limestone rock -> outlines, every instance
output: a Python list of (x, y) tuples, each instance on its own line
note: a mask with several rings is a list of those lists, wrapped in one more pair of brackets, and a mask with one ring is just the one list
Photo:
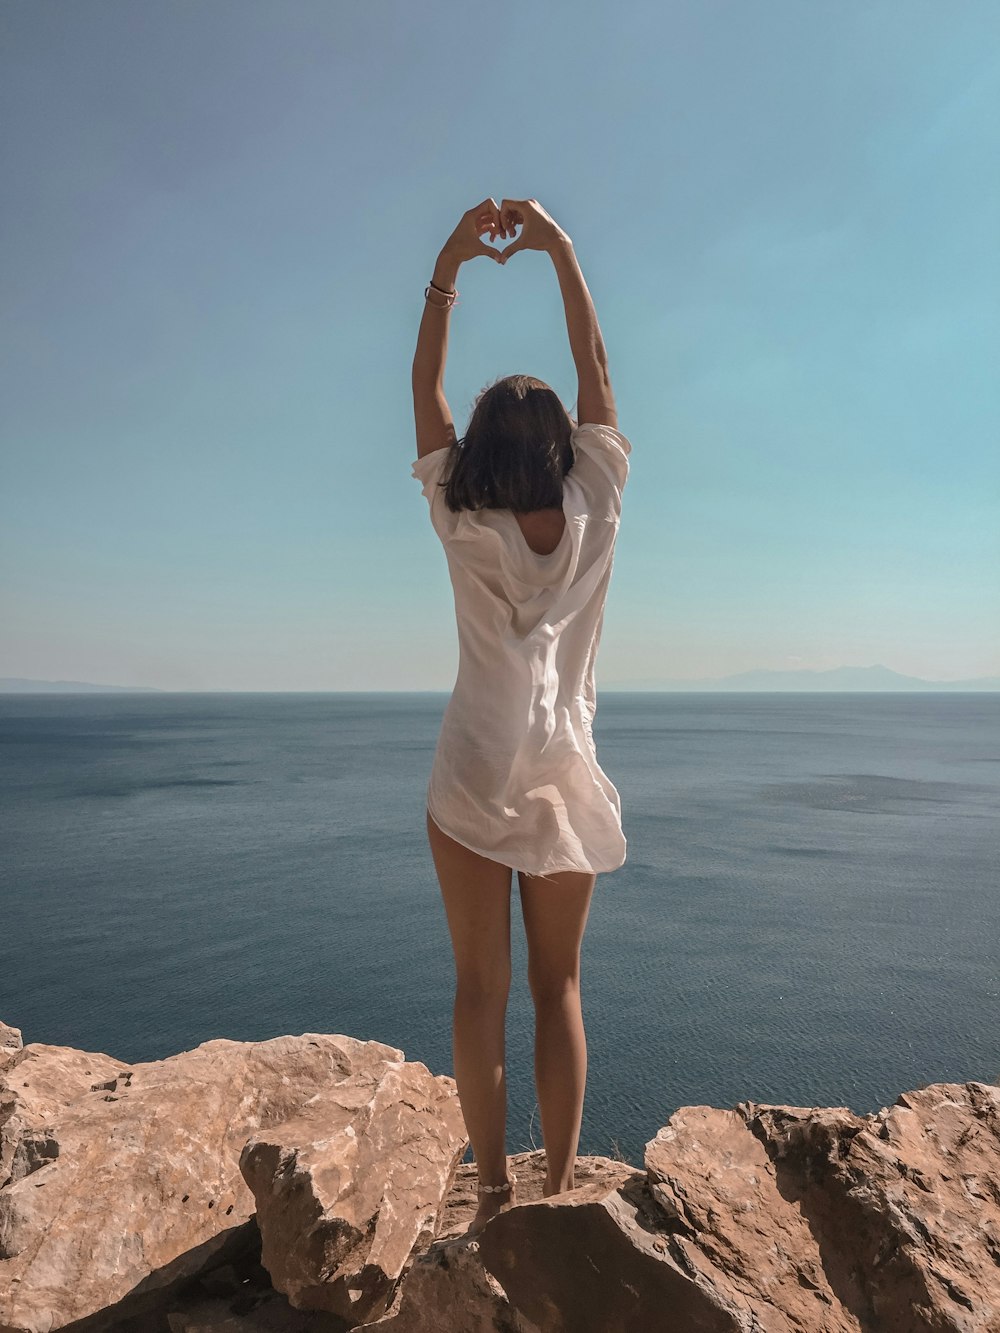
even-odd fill
[(517, 1204), (498, 1214), (474, 1240), (464, 1234), (477, 1208), (475, 1164), (460, 1162), (467, 1143), (454, 1083), (382, 1044), (317, 1033), (253, 1043), (216, 1040), (162, 1061), (131, 1065), (106, 1055), (31, 1044), (22, 1048), (16, 1029), (0, 1028), (0, 1333), (226, 1333), (570, 1333), (1000, 1333), (1000, 1087), (978, 1082), (927, 1085), (874, 1114), (743, 1102), (732, 1109), (682, 1107), (646, 1146), (644, 1167), (587, 1156), (576, 1161), (577, 1189), (544, 1199), (545, 1153), (516, 1154)]
[(359, 1326), (357, 1333), (451, 1333), (541, 1333), (537, 1325), (526, 1320), (511, 1304), (500, 1284), (483, 1265), (476, 1240), (440, 1248), (436, 1246), (414, 1260), (388, 1312), (381, 1318)]
[(740, 1108), (752, 1133), (768, 1147), (778, 1188), (807, 1220), (831, 1287), (864, 1328), (906, 1329), (907, 1333), (990, 1331), (1000, 1330), (1000, 1087), (972, 1081), (961, 1084), (933, 1084), (901, 1095), (893, 1106), (861, 1118), (846, 1110), (830, 1111), (744, 1105)]
[(607, 1179), (501, 1212), (477, 1237), (483, 1264), (529, 1327), (549, 1333), (707, 1333), (747, 1333), (754, 1327), (715, 1284), (697, 1280), (669, 1246), (669, 1234), (642, 1172), (631, 1167), (625, 1179)]
[(367, 1076), (347, 1079), (311, 1098), (298, 1116), (261, 1130), (247, 1142), (240, 1159), (240, 1170), (255, 1195), (263, 1261), (275, 1285), (297, 1309), (324, 1309), (357, 1323), (385, 1311), (401, 1273), (415, 1251), (426, 1249), (439, 1230), (443, 1204), (469, 1140), (451, 1078), (433, 1078), (422, 1064), (398, 1064), (376, 1082)]
[(274, 1290), (267, 1272), (260, 1264), (260, 1238), (255, 1228), (256, 1244), (235, 1263), (211, 1269), (187, 1286), (178, 1299), (169, 1302), (159, 1323), (150, 1318), (113, 1325), (114, 1333), (346, 1333), (347, 1325), (337, 1317), (319, 1312), (300, 1312), (292, 1309), (285, 1297)]
[(348, 1079), (354, 1088), (375, 1087), (404, 1061), (401, 1050), (340, 1035), (305, 1034), (247, 1043), (218, 1039), (160, 1061), (127, 1065), (108, 1056), (28, 1044), (0, 1074), (0, 1110), (8, 1180), (0, 1190), (0, 1331), (43, 1333), (123, 1302), (121, 1313), (223, 1258), (255, 1212), (254, 1198), (239, 1172), (239, 1156), (249, 1136), (298, 1114), (307, 1102)]
[(21, 1029), (14, 1028), (0, 1021), (0, 1071), (9, 1064), (15, 1053), (23, 1047)]
[[(358, 1333), (446, 1333), (549, 1333), (550, 1323), (537, 1324), (516, 1307), (481, 1257), (479, 1239), (465, 1239), (464, 1233), (478, 1210), (477, 1169), (474, 1162), (459, 1167), (437, 1240), (422, 1254), (415, 1256), (385, 1316), (360, 1326)], [(634, 1166), (602, 1157), (578, 1157), (575, 1168), (576, 1191), (552, 1197), (554, 1205), (589, 1190), (609, 1190), (641, 1174)], [(521, 1210), (523, 1205), (542, 1201), (547, 1162), (543, 1150), (512, 1155), (508, 1162), (517, 1179), (518, 1204), (498, 1215), (505, 1218)], [(481, 1235), (491, 1233), (498, 1224), (496, 1217)]]
[[(28, 1174), (42, 1164), (43, 1159), (57, 1156), (57, 1145), (48, 1128), (65, 1115), (72, 1104), (90, 1095), (98, 1085), (110, 1090), (118, 1077), (129, 1072), (124, 1064), (104, 1054), (41, 1044), (30, 1044), (12, 1052), (12, 1058), (0, 1071), (0, 1188)], [(0, 1232), (0, 1258), (3, 1254), (3, 1240)]]
[(460, 1260), (438, 1258), (435, 1247), (409, 1270), (388, 1317), (371, 1326), (387, 1333), (427, 1333), (435, 1324), (458, 1333), (509, 1330), (555, 1333), (833, 1333), (996, 1333), (1000, 1330), (1000, 1088), (972, 1083), (932, 1085), (901, 1096), (893, 1107), (862, 1117), (845, 1108), (799, 1108), (743, 1103), (733, 1110), (682, 1107), (646, 1147), (645, 1171), (598, 1179), (551, 1199), (528, 1199), (494, 1217)]

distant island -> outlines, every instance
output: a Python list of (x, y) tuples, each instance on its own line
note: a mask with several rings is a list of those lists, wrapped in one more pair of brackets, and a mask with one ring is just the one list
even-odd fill
[(67, 680), (44, 680), (14, 677), (0, 678), (0, 693), (161, 693), (165, 691), (153, 687), (137, 686), (119, 686)]
[(626, 679), (606, 682), (603, 687), (609, 690), (679, 692), (940, 692), (1000, 691), (1000, 676), (950, 681), (933, 681), (901, 674), (882, 665), (864, 667), (840, 667), (827, 670), (753, 670), (714, 679)]
[[(601, 681), (602, 690), (610, 692), (908, 692), (1000, 692), (1000, 677), (987, 677), (950, 681), (934, 681), (901, 674), (881, 665), (865, 667), (840, 667), (827, 670), (753, 670), (718, 678), (698, 679), (672, 679), (638, 678)], [(0, 679), (0, 694), (45, 693), (312, 693), (360, 693), (356, 691), (242, 691), (213, 690), (193, 691), (166, 691), (155, 687), (96, 684), (89, 682), (8, 677)], [(365, 691), (364, 693), (407, 693), (403, 691)]]

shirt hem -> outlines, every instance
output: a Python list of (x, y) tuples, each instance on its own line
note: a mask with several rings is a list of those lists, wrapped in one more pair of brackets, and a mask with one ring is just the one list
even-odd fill
[(624, 866), (624, 860), (617, 865), (606, 869), (590, 867), (581, 867), (574, 864), (562, 863), (539, 870), (527, 869), (522, 866), (512, 866), (506, 862), (498, 860), (495, 854), (472, 844), (445, 827), (436, 814), (428, 799), (426, 803), (428, 812), (440, 830), (467, 849), (487, 859), (511, 869), (536, 877), (541, 877), (566, 871), (577, 873), (594, 874), (608, 874)]

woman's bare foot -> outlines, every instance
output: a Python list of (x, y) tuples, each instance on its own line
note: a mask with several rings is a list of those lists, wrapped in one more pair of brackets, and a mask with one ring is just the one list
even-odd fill
[(478, 1235), (489, 1220), (500, 1212), (516, 1203), (516, 1178), (509, 1172), (508, 1177), (511, 1183), (511, 1189), (498, 1192), (480, 1192), (478, 1209), (476, 1215), (465, 1234), (465, 1238), (471, 1239)]

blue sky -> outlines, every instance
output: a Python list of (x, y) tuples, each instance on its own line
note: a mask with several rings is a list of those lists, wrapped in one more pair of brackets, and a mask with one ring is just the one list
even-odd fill
[[(764, 668), (882, 664), (934, 679), (1000, 674), (1000, 176), (1000, 10), (991, 3), (789, 3), (463, 4), (33, 0), (0, 9), (2, 495), (0, 499), (0, 674), (196, 689), (450, 689), (458, 662), (450, 582), (416, 479), (410, 369), (427, 279), (460, 214), (486, 196), (537, 197), (570, 234), (597, 307), (632, 462), (597, 673), (603, 688)], [(549, 381), (572, 411), (577, 390), (556, 277), (547, 256), (527, 252), (502, 267), (480, 258), (460, 270), (445, 389), (461, 434), (477, 391), (500, 375), (522, 370)]]

